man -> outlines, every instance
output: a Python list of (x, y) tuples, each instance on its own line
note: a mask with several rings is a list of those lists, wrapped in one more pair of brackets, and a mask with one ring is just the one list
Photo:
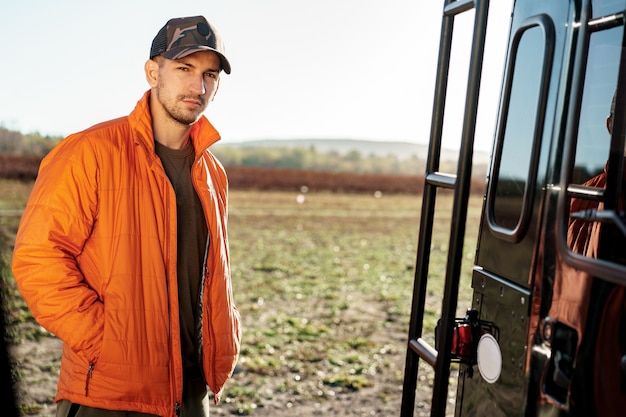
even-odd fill
[[(571, 267), (563, 262), (557, 265), (555, 272), (552, 300), (548, 316), (572, 328), (578, 337), (577, 355), (581, 354), (581, 343), (587, 345), (587, 339), (593, 344), (593, 353), (571, 364), (583, 370), (574, 373), (573, 369), (569, 371), (572, 379), (570, 399), (572, 409), (579, 413), (594, 408), (594, 415), (606, 417), (621, 416), (626, 405), (626, 373), (623, 366), (626, 355), (625, 333), (626, 325), (626, 296), (625, 287), (612, 285), (595, 278), (589, 272)], [(568, 245), (573, 252), (592, 258), (599, 258), (600, 237), (608, 224), (577, 217), (570, 217), (567, 236)], [(572, 198), (570, 205), (570, 214), (594, 210), (604, 211), (604, 202), (591, 199)], [(589, 187), (605, 188), (607, 183), (608, 162), (602, 172), (582, 184)], [(606, 126), (609, 137), (612, 133), (615, 114), (616, 97), (614, 94), (606, 121)], [(601, 317), (596, 326), (590, 327), (587, 323), (590, 309)], [(622, 210), (625, 204), (623, 195), (620, 195), (619, 210)], [(622, 184), (626, 184), (626, 170), (622, 174)], [(614, 241), (615, 247), (620, 248), (619, 241)]]
[[(592, 257), (597, 257), (597, 244), (599, 240), (599, 232), (600, 224), (591, 222), (581, 219), (572, 219), (568, 227), (568, 244), (574, 252), (586, 255)], [(574, 213), (594, 209), (603, 210), (604, 204), (594, 200), (572, 199), (570, 209), (570, 213)], [(608, 166), (605, 164), (604, 171), (584, 182), (584, 186), (603, 188), (606, 186)], [(612, 133), (616, 101), (616, 96), (614, 93), (610, 106), (609, 115), (606, 117), (605, 124), (609, 137)], [(626, 171), (624, 179), (626, 182)]]
[(64, 139), (42, 162), (39, 173), (22, 218), (15, 245), (12, 266), (16, 282), (35, 319), (64, 342), (57, 394), (57, 416), (208, 416), (208, 384), (217, 405), (226, 380), (231, 376), (239, 354), (241, 336), (239, 315), (232, 298), (227, 231), (227, 179), (224, 169), (207, 148), (221, 137), (202, 114), (218, 90), (221, 71), (231, 72), (218, 31), (201, 16), (172, 19), (156, 34), (144, 72), (150, 88), (127, 117), (105, 122)]

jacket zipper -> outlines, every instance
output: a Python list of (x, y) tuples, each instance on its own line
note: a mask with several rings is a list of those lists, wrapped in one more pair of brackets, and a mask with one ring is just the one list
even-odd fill
[[(210, 321), (212, 304), (207, 302), (207, 314), (209, 318), (207, 318), (201, 315), (201, 320), (205, 321), (212, 340), (212, 351), (210, 356), (212, 369), (215, 369), (216, 351), (215, 335), (211, 319)], [(212, 240), (209, 215), (212, 214), (207, 212), (206, 204), (212, 204), (211, 200), (212, 196), (211, 189), (214, 189), (213, 179), (209, 171), (207, 174), (207, 181), (210, 182), (209, 201), (205, 202), (203, 198), (199, 198), (203, 207), (208, 230), (208, 237), (210, 244), (216, 244)], [(205, 273), (202, 280), (202, 285), (204, 290), (204, 282), (209, 278), (209, 287), (211, 284), (212, 275), (209, 271), (208, 260), (210, 247), (208, 247), (205, 257)], [(192, 182), (197, 194), (196, 180), (192, 169)], [(219, 400), (218, 393), (214, 393), (216, 404)], [(217, 385), (215, 378), (215, 373), (213, 373), (213, 386)], [(214, 216), (218, 217), (217, 209), (213, 208), (215, 212)], [(199, 162), (199, 158), (196, 163), (197, 165)], [(201, 330), (203, 324), (201, 321)]]
[[(174, 324), (172, 321), (172, 315), (170, 297), (171, 297), (170, 272), (169, 263), (171, 251), (172, 250), (171, 239), (168, 238), (167, 243), (167, 254), (168, 258), (166, 262), (168, 266), (166, 283), (168, 296), (168, 309), (170, 342), (170, 360), (172, 388), (172, 397), (176, 398), (176, 380), (173, 363), (174, 352), (173, 351), (173, 334), (172, 329), (174, 328)], [(171, 224), (170, 195), (168, 191), (167, 196), (166, 213), (166, 217), (169, 227)], [(180, 417), (181, 411), (181, 400), (176, 399), (174, 404), (175, 415)], [(166, 187), (172, 187), (172, 186), (164, 171), (164, 175), (166, 179)]]
[(204, 375), (204, 364), (202, 342), (203, 338), (202, 333), (202, 325), (204, 316), (203, 312), (204, 302), (204, 292), (205, 294), (204, 286), (209, 274), (208, 265), (208, 252), (210, 249), (210, 242), (211, 240), (210, 233), (209, 229), (205, 245), (205, 253), (203, 262), (202, 273), (198, 295), (196, 302), (196, 307), (198, 318), (194, 325), (194, 329), (195, 333), (194, 342), (196, 345), (196, 361), (202, 373), (204, 381), (206, 378)]
[[(168, 257), (166, 260), (165, 264), (168, 265), (166, 272), (166, 284), (168, 300), (167, 300), (169, 327), (170, 373), (170, 377), (172, 389), (172, 398), (176, 398), (176, 379), (174, 373), (174, 369), (172, 360), (173, 356), (173, 340), (172, 331), (173, 327), (170, 297), (171, 296), (170, 275), (169, 261), (171, 252), (171, 239), (168, 238), (166, 252)], [(170, 197), (169, 190), (166, 193), (166, 197), (167, 201), (165, 205), (166, 209), (166, 213), (165, 217), (168, 224), (167, 231), (171, 223)], [(161, 170), (162, 175), (165, 179), (165, 186), (168, 187), (173, 187), (172, 186), (159, 158), (155, 155), (154, 158)], [(176, 399), (174, 403), (174, 411), (176, 416), (180, 416), (181, 412), (181, 400)], [(150, 156), (150, 153), (146, 147), (147, 152)]]
[(195, 167), (200, 166), (202, 157), (198, 156), (194, 161), (191, 172), (191, 176), (192, 186), (200, 201), (203, 211), (205, 222), (207, 229), (207, 239), (205, 243), (205, 251), (202, 268), (202, 273), (198, 295), (197, 305), (198, 320), (194, 330), (198, 333), (197, 334), (193, 341), (197, 344), (197, 354), (196, 358), (204, 379), (206, 380), (206, 377), (204, 373), (204, 363), (202, 342), (203, 338), (202, 336), (203, 322), (205, 318), (203, 312), (204, 304), (204, 297), (205, 291), (204, 286), (209, 274), (208, 261), (210, 247), (212, 238), (211, 235), (211, 229), (209, 225), (209, 220), (205, 202), (198, 190), (196, 178), (193, 171), (199, 169)]
[(95, 366), (95, 364), (93, 363), (91, 363), (88, 368), (88, 371), (86, 376), (85, 391), (85, 396), (88, 397), (89, 397), (89, 387), (90, 379), (92, 378), (93, 370)]

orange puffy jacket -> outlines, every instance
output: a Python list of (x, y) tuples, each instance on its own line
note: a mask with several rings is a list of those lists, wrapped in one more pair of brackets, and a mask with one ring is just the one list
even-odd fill
[[(609, 293), (603, 305), (602, 318), (599, 322), (597, 332), (590, 336), (586, 334), (590, 300), (594, 278), (587, 272), (574, 268), (560, 261), (556, 266), (553, 286), (552, 301), (548, 316), (571, 327), (577, 331), (578, 339), (578, 349), (583, 338), (595, 337), (592, 380), (585, 380), (586, 389), (592, 393), (597, 416), (608, 417), (623, 416), (626, 405), (626, 389), (622, 381), (623, 375), (621, 365), (624, 347), (622, 345), (623, 329), (626, 324), (626, 292), (623, 286), (615, 286)], [(601, 232), (601, 223), (581, 219), (571, 218), (568, 228), (568, 245), (573, 252), (597, 259)], [(570, 213), (580, 212), (593, 209), (604, 210), (604, 203), (592, 200), (572, 199)], [(603, 172), (585, 182), (585, 186), (606, 188), (608, 164)], [(575, 395), (570, 400), (573, 405), (583, 400)], [(626, 170), (622, 179), (626, 182)], [(624, 206), (623, 199), (619, 206)]]
[[(148, 90), (129, 116), (106, 122), (67, 137), (42, 161), (38, 177), (22, 217), (12, 260), (13, 273), (20, 291), (37, 321), (64, 342), (64, 348), (56, 398), (98, 408), (143, 412), (163, 416), (172, 416), (177, 413), (182, 399), (182, 372), (176, 266), (177, 259), (176, 204), (174, 191), (154, 150)], [(196, 153), (192, 174), (193, 182), (204, 208), (210, 239), (201, 293), (202, 332), (200, 338), (204, 375), (217, 403), (225, 383), (232, 374), (239, 355), (241, 334), (239, 313), (233, 303), (227, 234), (227, 178), (223, 168), (207, 148), (219, 139), (219, 134), (203, 116), (192, 128), (191, 137)]]

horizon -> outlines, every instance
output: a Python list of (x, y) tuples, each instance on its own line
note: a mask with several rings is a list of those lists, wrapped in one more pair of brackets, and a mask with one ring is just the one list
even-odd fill
[[(286, 144), (298, 142), (316, 142), (331, 143), (338, 146), (342, 143), (368, 143), (374, 145), (384, 145), (388, 146), (399, 145), (425, 147), (429, 146), (429, 142), (415, 142), (391, 139), (380, 139), (382, 140), (373, 139), (343, 138), (339, 137), (335, 138), (321, 138), (307, 137), (295, 138), (261, 138), (245, 140), (228, 140), (222, 139), (214, 144), (218, 146), (241, 145), (260, 143), (270, 143), (275, 142), (278, 144)], [(49, 138), (55, 140), (62, 140), (66, 136), (56, 135), (47, 135), (40, 132), (30, 132), (26, 133), (10, 129), (4, 126), (0, 122), (0, 127), (10, 132), (19, 134), (23, 136), (37, 135), (43, 138)], [(474, 154), (482, 154), (489, 153), (491, 150), (475, 149)], [(458, 149), (442, 147), (444, 151), (455, 151)]]

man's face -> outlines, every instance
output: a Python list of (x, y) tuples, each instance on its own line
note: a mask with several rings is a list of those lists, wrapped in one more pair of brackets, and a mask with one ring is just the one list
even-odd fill
[(192, 54), (178, 60), (171, 60), (163, 58), (157, 58), (159, 66), (156, 86), (153, 91), (166, 113), (172, 120), (184, 125), (191, 125), (199, 119), (210, 101), (212, 101), (219, 87), (220, 61), (216, 53), (209, 51), (200, 51)]

